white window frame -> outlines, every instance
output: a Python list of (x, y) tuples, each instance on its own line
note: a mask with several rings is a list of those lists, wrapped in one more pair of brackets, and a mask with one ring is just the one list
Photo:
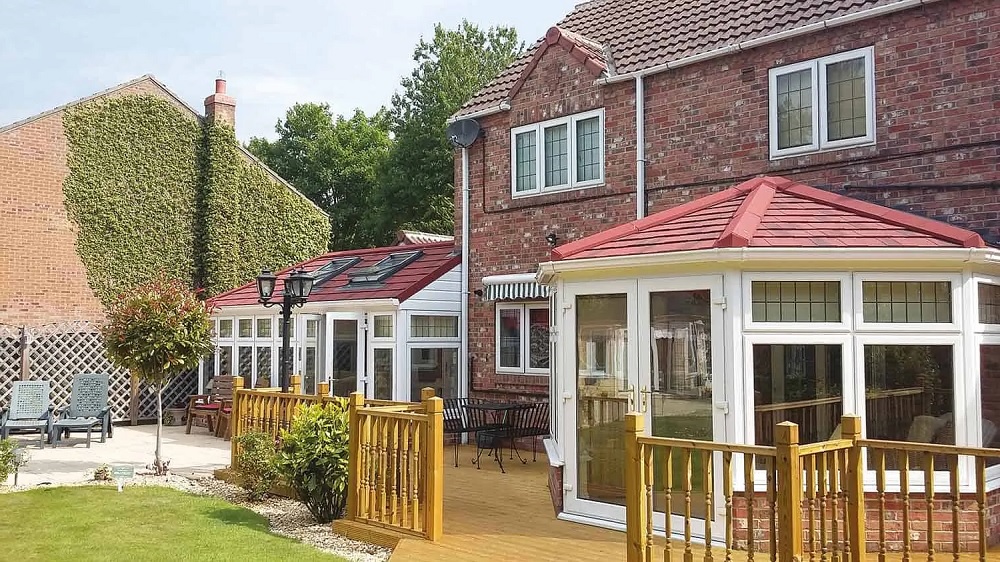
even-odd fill
[(987, 285), (1000, 286), (1000, 278), (993, 277), (979, 274), (975, 274), (972, 278), (972, 287), (969, 306), (971, 310), (972, 318), (974, 329), (977, 333), (996, 334), (1000, 334), (1000, 324), (989, 324), (981, 322), (979, 315), (979, 285), (983, 284)]
[[(851, 276), (847, 274), (825, 273), (790, 273), (748, 272), (743, 275), (743, 314), (744, 330), (748, 332), (775, 332), (779, 333), (802, 332), (842, 333), (850, 331), (852, 318), (851, 283)], [(768, 281), (799, 281), (808, 282), (815, 281), (836, 282), (840, 283), (840, 322), (758, 322), (753, 320), (752, 286), (754, 282), (766, 282)]]
[[(1000, 334), (994, 333), (987, 333), (983, 334), (976, 334), (974, 338), (974, 348), (970, 357), (971, 364), (967, 366), (969, 377), (967, 391), (974, 394), (974, 400), (967, 400), (967, 403), (974, 405), (975, 413), (970, 412), (969, 419), (967, 426), (970, 433), (970, 438), (975, 437), (983, 448), (988, 445), (982, 442), (982, 391), (981, 347), (986, 346), (1000, 346)], [(1000, 488), (1000, 465), (986, 467), (987, 490), (992, 491)]]
[[(396, 315), (390, 311), (384, 312), (370, 312), (369, 315), (371, 318), (371, 337), (374, 342), (390, 342), (394, 341), (396, 332)], [(380, 336), (376, 335), (375, 324), (375, 317), (389, 317), (390, 336)]]
[[(406, 322), (406, 340), (412, 342), (418, 343), (417, 347), (428, 347), (427, 343), (441, 342), (446, 343), (460, 341), (461, 335), (461, 327), (459, 315), (452, 312), (430, 311), (415, 310), (408, 312)], [(457, 332), (456, 336), (438, 337), (433, 337), (415, 336), (413, 333), (413, 319), (418, 316), (442, 316), (456, 318), (456, 328)]]
[[(770, 159), (775, 160), (781, 158), (863, 145), (873, 144), (876, 140), (875, 129), (874, 47), (863, 48), (770, 69), (768, 90)], [(863, 57), (865, 66), (866, 136), (837, 140), (829, 140), (827, 106), (826, 80), (827, 67), (831, 64)], [(777, 88), (777, 77), (807, 69), (812, 71), (812, 100), (813, 142), (807, 145), (778, 149)]]
[[(530, 368), (529, 363), (530, 331), (529, 310), (543, 309), (550, 312), (549, 327), (551, 334), (552, 320), (549, 302), (517, 303), (497, 303), (495, 308), (494, 331), (494, 345), (495, 367), (497, 373), (508, 374), (542, 375), (549, 376), (550, 368)], [(520, 355), (518, 367), (500, 367), (500, 332), (499, 327), (501, 310), (520, 310)], [(550, 366), (552, 359), (550, 350)]]
[[(510, 172), (511, 194), (513, 198), (518, 198), (600, 185), (605, 182), (605, 118), (604, 109), (600, 108), (559, 118), (514, 128), (510, 132)], [(544, 187), (545, 170), (544, 135), (545, 129), (566, 124), (568, 139), (568, 164), (569, 170), (568, 183), (555, 186)], [(578, 181), (577, 174), (576, 128), (578, 121), (599, 117), (599, 156), (600, 162), (598, 179)], [(532, 131), (536, 132), (536, 186), (534, 190), (517, 191), (517, 160), (516, 139), (518, 135)]]
[[(859, 333), (882, 332), (918, 332), (924, 334), (937, 332), (952, 333), (960, 333), (964, 314), (962, 304), (964, 300), (962, 296), (962, 290), (964, 285), (961, 273), (904, 273), (859, 273), (854, 275), (853, 300), (855, 330)], [(951, 286), (952, 310), (950, 323), (889, 323), (865, 322), (863, 312), (863, 283), (869, 281), (928, 282), (949, 282)]]

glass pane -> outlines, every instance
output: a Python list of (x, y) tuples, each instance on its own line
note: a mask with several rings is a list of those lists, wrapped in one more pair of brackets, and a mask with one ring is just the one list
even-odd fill
[(315, 342), (308, 342), (305, 348), (302, 382), (302, 392), (306, 394), (314, 394), (316, 390), (316, 385), (318, 366), (318, 351)]
[(414, 348), (410, 352), (411, 401), (419, 402), (422, 388), (429, 387), (434, 388), (436, 396), (443, 398), (456, 398), (458, 394), (458, 348)]
[(751, 287), (752, 309), (752, 321), (757, 322), (840, 322), (840, 283), (836, 281), (753, 281)]
[(985, 324), (1000, 324), (1000, 286), (983, 283), (978, 283), (978, 291), (979, 305), (978, 303), (979, 322)]
[[(982, 447), (996, 448), (1000, 443), (1000, 437), (997, 432), (1000, 427), (1000, 345), (981, 345), (980, 350), (982, 437)], [(989, 466), (1000, 464), (1000, 458), (991, 458), (986, 461)]]
[(516, 173), (515, 192), (521, 192), (534, 190), (537, 186), (537, 135), (535, 130), (515, 135), (515, 167)]
[(201, 393), (208, 393), (207, 385), (214, 379), (215, 373), (215, 357), (219, 350), (215, 349), (212, 354), (205, 357), (202, 361), (202, 388), (200, 389)]
[(233, 348), (230, 346), (219, 346), (219, 370), (218, 374), (222, 376), (228, 376), (233, 374)]
[(548, 187), (564, 185), (569, 182), (568, 173), (568, 138), (567, 125), (563, 124), (544, 129), (544, 186)]
[(393, 350), (390, 348), (377, 348), (373, 350), (374, 398), (380, 400), (393, 400), (392, 390), (393, 372)]
[(253, 319), (245, 318), (243, 319), (239, 319), (238, 324), (238, 337), (243, 338), (253, 338)]
[[(648, 410), (651, 414), (651, 431), (654, 436), (713, 441), (712, 414), (711, 324), (711, 307), (710, 290), (650, 293), (650, 363), (652, 370), (652, 387), (649, 393), (641, 395), (644, 402), (648, 400)], [(707, 459), (698, 454), (691, 457), (693, 517), (705, 517), (703, 470)], [(663, 467), (665, 462), (663, 449), (654, 451), (654, 492), (655, 510), (665, 511), (665, 499), (659, 492), (664, 489)], [(672, 460), (674, 477), (671, 487), (674, 491), (683, 489), (683, 460), (679, 454)], [(683, 513), (684, 502), (683, 494), (674, 494), (671, 509), (672, 513)]]
[(783, 149), (812, 144), (812, 69), (803, 70), (780, 75), (776, 79), (777, 91), (771, 95), (776, 95), (776, 104), (778, 140), (777, 147)]
[(417, 338), (458, 338), (458, 316), (415, 315), (411, 317), (411, 336)]
[(832, 141), (866, 136), (865, 71), (865, 59), (863, 57), (831, 64), (826, 66), (828, 125), (828, 140)]
[(600, 139), (600, 117), (587, 118), (576, 122), (576, 145), (577, 181), (582, 182), (596, 180), (601, 177), (601, 165), (600, 156), (601, 152)]
[(377, 315), (373, 317), (374, 337), (381, 338), (389, 338), (393, 337), (393, 319), (391, 315)]
[[(951, 345), (865, 345), (864, 358), (866, 393), (866, 417), (867, 437), (871, 439), (890, 440), (955, 445), (955, 429), (953, 350)], [(898, 460), (890, 456), (886, 458), (887, 468), (896, 469)], [(941, 469), (946, 467), (946, 460), (935, 458), (935, 465)], [(915, 457), (911, 461), (918, 464), (919, 460)]]
[(248, 384), (252, 382), (253, 360), (253, 346), (240, 346), (238, 349), (238, 365), (237, 374), (244, 378), (244, 384)]
[(233, 319), (223, 319), (219, 321), (219, 332), (218, 337), (223, 338), (233, 338)]
[(521, 368), (521, 308), (501, 308), (498, 313), (499, 317), (497, 326), (499, 343), (498, 348), (498, 365), (502, 368)]
[(887, 281), (863, 281), (863, 318), (865, 322), (896, 323), (951, 323), (951, 284), (947, 282), (909, 282)]
[(534, 369), (549, 369), (549, 312), (548, 308), (541, 309), (533, 308), (528, 310), (529, 334), (529, 363), (528, 367)]
[(576, 300), (577, 319), (576, 336), (576, 361), (578, 397), (577, 440), (579, 498), (623, 505), (625, 500), (624, 477), (624, 443), (622, 436), (625, 415), (629, 409), (627, 375), (627, 297), (623, 294), (578, 296)]
[(272, 318), (260, 318), (256, 320), (257, 330), (256, 338), (270, 338), (272, 333)]
[(256, 353), (257, 373), (254, 387), (260, 388), (265, 387), (271, 387), (272, 359), (272, 349), (269, 347), (256, 347)]
[(306, 338), (310, 339), (314, 339), (317, 337), (318, 329), (318, 320), (310, 319), (306, 321)]
[(843, 374), (842, 349), (841, 345), (755, 344), (753, 349), (754, 403), (754, 417), (756, 441), (758, 445), (774, 446), (774, 426), (780, 422), (790, 421), (799, 425), (801, 443), (811, 443), (829, 440), (839, 433), (842, 413), (842, 388)]
[(357, 355), (358, 351), (357, 330), (357, 320), (334, 319), (333, 324), (332, 372), (330, 381), (332, 393), (336, 396), (346, 397), (357, 389)]

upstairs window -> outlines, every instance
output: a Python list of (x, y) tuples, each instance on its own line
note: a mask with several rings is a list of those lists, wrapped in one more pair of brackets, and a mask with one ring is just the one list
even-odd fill
[(518, 197), (596, 185), (603, 182), (604, 160), (603, 126), (604, 114), (602, 109), (516, 128), (511, 130), (512, 195)]
[(771, 158), (776, 158), (852, 146), (874, 142), (874, 90), (873, 49), (869, 47), (773, 69), (769, 72), (769, 129)]

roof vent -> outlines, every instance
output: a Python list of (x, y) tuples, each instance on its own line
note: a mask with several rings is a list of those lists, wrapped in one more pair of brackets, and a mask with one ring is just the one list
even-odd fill
[(332, 260), (316, 270), (312, 274), (315, 278), (314, 287), (317, 287), (342, 273), (359, 262), (361, 258), (355, 257), (347, 257)]
[(348, 286), (353, 287), (378, 285), (382, 283), (394, 274), (422, 256), (423, 250), (393, 253), (373, 265), (352, 271), (349, 275), (350, 280)]

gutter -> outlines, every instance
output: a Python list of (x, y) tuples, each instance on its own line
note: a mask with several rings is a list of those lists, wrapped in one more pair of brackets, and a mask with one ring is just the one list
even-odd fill
[(491, 106), (471, 113), (451, 116), (447, 121), (448, 124), (464, 119), (476, 119), (483, 117), (510, 110), (511, 107), (509, 101), (505, 99), (495, 106)]
[(597, 79), (594, 84), (613, 84), (635, 79), (729, 55), (742, 51), (808, 34), (882, 16), (911, 8), (938, 2), (944, 0), (900, 0), (893, 3), (872, 8), (787, 30), (738, 43), (731, 44), (717, 49), (678, 59), (644, 69)]

